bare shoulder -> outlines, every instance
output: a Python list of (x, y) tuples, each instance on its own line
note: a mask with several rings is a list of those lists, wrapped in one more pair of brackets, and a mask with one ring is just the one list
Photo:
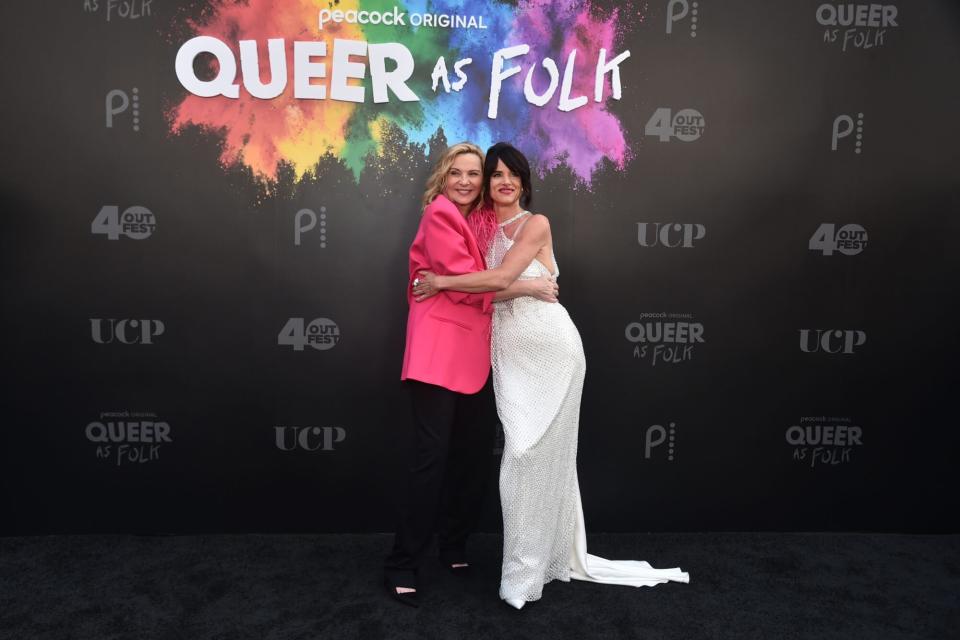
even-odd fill
[(536, 240), (543, 240), (550, 237), (550, 225), (549, 220), (545, 215), (539, 214), (531, 214), (530, 218), (526, 222), (521, 230), (521, 236), (523, 239)]
[(540, 225), (548, 229), (549, 229), (550, 225), (548, 217), (546, 215), (537, 213), (531, 213), (531, 216), (528, 225)]
[(524, 225), (524, 231), (529, 230), (535, 233), (549, 233), (550, 229), (549, 219), (543, 214), (532, 213), (530, 217)]

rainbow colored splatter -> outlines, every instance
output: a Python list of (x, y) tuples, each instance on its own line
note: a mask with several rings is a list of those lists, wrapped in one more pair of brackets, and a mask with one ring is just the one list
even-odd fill
[[(399, 128), (411, 143), (425, 145), (441, 126), (448, 141), (470, 140), (484, 148), (499, 140), (510, 141), (528, 156), (541, 175), (564, 164), (587, 186), (605, 161), (622, 170), (631, 154), (621, 123), (606, 107), (611, 89), (608, 74), (602, 102), (594, 102), (594, 72), (600, 48), (606, 48), (608, 59), (619, 53), (617, 40), (622, 36), (621, 16), (629, 12), (614, 9), (602, 16), (591, 3), (574, 0), (522, 0), (515, 6), (485, 0), (464, 4), (447, 0), (397, 2), (290, 0), (214, 0), (201, 19), (188, 24), (195, 34), (213, 36), (228, 44), (239, 61), (238, 40), (255, 40), (259, 44), (261, 76), (270, 78), (265, 42), (270, 38), (286, 38), (288, 90), (273, 100), (256, 99), (241, 88), (239, 99), (199, 97), (190, 93), (169, 113), (172, 133), (192, 124), (224, 133), (221, 161), (226, 167), (240, 161), (265, 178), (276, 178), (279, 162), (289, 162), (301, 176), (315, 166), (320, 157), (329, 153), (342, 160), (358, 178), (371, 154), (383, 154), (383, 135), (392, 127)], [(327, 40), (328, 52), (335, 38), (401, 43), (414, 55), (415, 71), (407, 84), (421, 100), (417, 102), (392, 101), (383, 104), (297, 99), (293, 96), (292, 40)], [(388, 11), (395, 6), (408, 13), (461, 14), (482, 15), (487, 29), (452, 29), (328, 23), (321, 33), (317, 13), (324, 8)], [(548, 79), (539, 62), (547, 55), (556, 61), (562, 75), (570, 50), (577, 48), (572, 96), (588, 95), (588, 104), (566, 114), (556, 108), (559, 90), (544, 108), (529, 104), (523, 96), (523, 81), (530, 65), (538, 64), (533, 86), (538, 92), (547, 89)], [(519, 63), (524, 70), (503, 82), (497, 119), (487, 118), (493, 52), (517, 44), (529, 44), (530, 53), (506, 62), (509, 67)], [(446, 93), (440, 85), (434, 93), (430, 75), (440, 55), (444, 57), (453, 82), (453, 62), (468, 57), (474, 60), (465, 70), (470, 78), (461, 91)]]

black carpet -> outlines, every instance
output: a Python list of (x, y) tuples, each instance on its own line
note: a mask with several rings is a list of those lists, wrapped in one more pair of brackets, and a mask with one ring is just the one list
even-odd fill
[(176, 537), (74, 536), (0, 538), (0, 637), (21, 640), (48, 638), (80, 640), (149, 639), (438, 638), (558, 638), (565, 639), (622, 638), (743, 638), (944, 639), (960, 637), (960, 536), (726, 533), (722, 534), (606, 534), (589, 536), (590, 552), (611, 558), (648, 560), (656, 567), (680, 566), (691, 574), (691, 582), (638, 589), (576, 582), (548, 584), (543, 599), (517, 612), (498, 600), (500, 537), (488, 534), (475, 536), (470, 549), (476, 572), (466, 579), (450, 575), (434, 560), (425, 567), (421, 580), (421, 609), (412, 610), (390, 600), (382, 590), (380, 564), (391, 542), (387, 535), (229, 535)]

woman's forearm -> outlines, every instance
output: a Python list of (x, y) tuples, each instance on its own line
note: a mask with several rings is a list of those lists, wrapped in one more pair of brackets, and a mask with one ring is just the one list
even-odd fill
[(500, 302), (506, 300), (510, 300), (515, 298), (534, 295), (530, 288), (529, 281), (521, 280), (517, 279), (506, 288), (496, 292), (493, 299), (494, 302)]
[(439, 290), (452, 290), (470, 293), (477, 293), (493, 291), (501, 291), (509, 287), (514, 280), (501, 268), (452, 276), (436, 276), (436, 285)]

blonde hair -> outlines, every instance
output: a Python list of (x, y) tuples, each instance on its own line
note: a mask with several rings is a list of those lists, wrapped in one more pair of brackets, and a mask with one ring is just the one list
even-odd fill
[[(427, 187), (424, 193), (422, 203), (424, 209), (439, 195), (443, 193), (446, 182), (448, 172), (458, 156), (470, 153), (477, 155), (482, 167), (484, 162), (484, 153), (477, 145), (467, 142), (462, 142), (450, 146), (444, 153), (435, 166), (433, 171), (426, 183)], [(475, 204), (474, 209), (482, 200), (482, 189)]]

